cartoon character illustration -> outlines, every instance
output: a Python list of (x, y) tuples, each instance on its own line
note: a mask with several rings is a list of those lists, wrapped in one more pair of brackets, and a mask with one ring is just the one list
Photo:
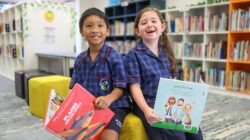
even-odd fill
[(173, 118), (176, 124), (182, 124), (182, 121), (185, 114), (184, 107), (183, 109), (184, 105), (184, 99), (183, 98), (179, 98), (173, 112)]
[(192, 120), (190, 114), (192, 107), (192, 105), (190, 104), (185, 104), (184, 108), (185, 114), (185, 125), (187, 125), (191, 126), (192, 122)]
[(166, 110), (165, 119), (166, 122), (174, 122), (172, 115), (172, 113), (173, 107), (176, 102), (176, 98), (172, 96), (170, 97), (169, 97), (165, 106)]
[(90, 111), (88, 112), (80, 118), (76, 117), (76, 118), (74, 121), (74, 122), (69, 130), (67, 130), (57, 133), (61, 136), (67, 140), (86, 140), (93, 139), (96, 135), (100, 134), (100, 133), (104, 128), (106, 123), (104, 122), (98, 122), (94, 124), (90, 125), (88, 124), (91, 122), (94, 112), (92, 111)]

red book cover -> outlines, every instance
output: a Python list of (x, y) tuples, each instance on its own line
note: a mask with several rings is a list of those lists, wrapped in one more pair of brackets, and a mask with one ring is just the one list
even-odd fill
[(110, 109), (97, 110), (94, 105), (95, 97), (91, 94), (85, 89), (76, 83), (71, 92), (63, 102), (55, 113), (51, 118), (44, 126), (47, 130), (64, 139), (71, 140), (98, 140), (101, 133), (107, 125), (112, 118), (114, 114)]

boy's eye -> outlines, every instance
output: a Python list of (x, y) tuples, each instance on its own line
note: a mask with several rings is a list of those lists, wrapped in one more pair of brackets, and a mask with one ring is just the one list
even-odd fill
[(90, 26), (92, 25), (89, 24), (85, 25), (85, 27), (92, 27)]
[(101, 27), (104, 27), (104, 24), (100, 24), (97, 26)]

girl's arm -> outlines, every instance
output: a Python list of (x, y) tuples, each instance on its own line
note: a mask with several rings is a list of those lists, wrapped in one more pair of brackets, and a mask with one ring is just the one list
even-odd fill
[(105, 96), (100, 96), (97, 98), (96, 98), (95, 102), (95, 106), (99, 109), (105, 109), (109, 107), (113, 102), (120, 98), (123, 94), (123, 89), (118, 88), (114, 88), (111, 93)]
[(162, 119), (158, 116), (157, 116), (153, 113), (153, 109), (149, 106), (145, 100), (141, 89), (139, 84), (133, 83), (135, 84), (130, 84), (130, 88), (131, 94), (134, 100), (138, 106), (143, 112), (145, 116), (145, 117), (149, 124), (151, 124), (159, 121)]

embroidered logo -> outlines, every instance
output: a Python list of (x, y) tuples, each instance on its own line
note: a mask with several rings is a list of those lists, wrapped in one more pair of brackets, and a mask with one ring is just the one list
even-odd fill
[(110, 85), (107, 79), (101, 79), (99, 83), (99, 85), (101, 89), (102, 90), (107, 91), (108, 90)]

